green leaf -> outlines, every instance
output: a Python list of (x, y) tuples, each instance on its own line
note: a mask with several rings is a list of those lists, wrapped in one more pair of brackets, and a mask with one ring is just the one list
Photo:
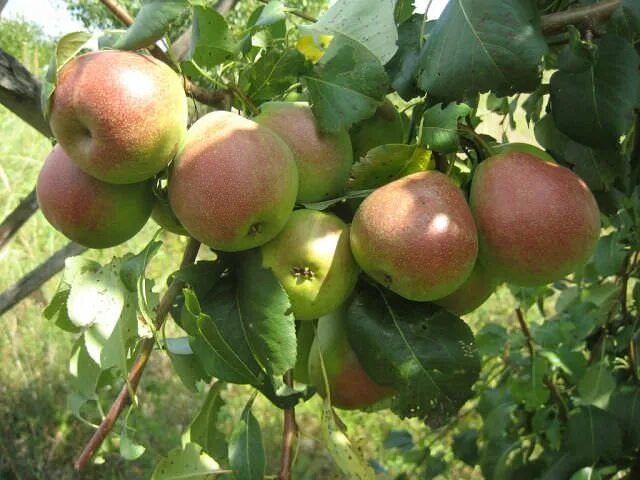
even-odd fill
[(220, 395), (226, 386), (224, 382), (218, 381), (212, 385), (205, 401), (203, 405), (194, 418), (182, 439), (184, 445), (192, 442), (201, 446), (203, 451), (218, 461), (222, 461), (228, 457), (228, 447), (225, 435), (218, 427), (218, 419), (221, 408), (226, 404)]
[(401, 451), (410, 451), (415, 447), (411, 433), (406, 430), (390, 430), (387, 434), (384, 440), (383, 445), (384, 449), (398, 449)]
[(518, 402), (522, 402), (528, 410), (534, 410), (549, 399), (550, 392), (544, 383), (544, 379), (549, 370), (548, 364), (545, 358), (540, 356), (535, 356), (531, 364), (531, 368), (529, 372), (512, 380), (511, 385), (511, 393), (514, 400)]
[(178, 338), (167, 338), (165, 342), (166, 350), (174, 370), (182, 382), (188, 389), (194, 393), (198, 391), (198, 383), (202, 381), (207, 382), (210, 380), (199, 359), (192, 351), (188, 337), (182, 337)]
[(283, 52), (278, 51), (274, 49), (269, 49), (256, 61), (252, 64), (251, 69), (246, 73), (251, 83), (247, 94), (255, 101), (259, 103), (271, 100), (283, 94), (292, 84), (296, 82), (298, 77), (306, 72), (306, 65), (304, 57), (299, 51), (292, 49), (288, 49)]
[(86, 45), (92, 36), (89, 32), (79, 31), (66, 34), (60, 38), (55, 47), (54, 52), (47, 67), (42, 84), (40, 101), (43, 114), (48, 120), (50, 108), (50, 102), (57, 83), (57, 76), (59, 71), (66, 63), (77, 55)]
[(199, 66), (210, 68), (222, 63), (229, 58), (235, 52), (235, 44), (230, 34), (228, 25), (224, 17), (214, 9), (206, 6), (193, 6), (194, 17), (192, 31), (191, 43), (189, 53), (185, 60), (194, 60)]
[(619, 234), (617, 232), (603, 236), (599, 239), (594, 257), (594, 265), (598, 274), (604, 277), (619, 274), (624, 263), (627, 253), (622, 242)]
[(518, 92), (534, 91), (539, 84), (541, 59), (548, 49), (538, 23), (537, 13), (530, 2), (507, 0), (458, 0), (449, 2), (439, 19), (429, 33), (420, 63), (421, 69), (419, 84), (421, 88), (440, 100), (449, 101), (462, 100), (466, 97), (490, 90), (502, 97)]
[(403, 99), (407, 101), (421, 95), (417, 85), (417, 73), (420, 59), (421, 37), (423, 29), (424, 15), (413, 15), (410, 19), (398, 27), (398, 50), (390, 62), (386, 64), (386, 68), (392, 87)]
[(188, 0), (143, 0), (140, 8), (134, 22), (127, 30), (126, 34), (116, 43), (115, 48), (123, 50), (135, 50), (147, 47), (153, 44), (164, 36), (169, 29), (172, 23), (182, 14), (189, 4)]
[(119, 449), (121, 457), (129, 461), (135, 460), (142, 456), (145, 453), (146, 449), (144, 446), (136, 443), (127, 435), (127, 430), (126, 425), (122, 430), (120, 437), (120, 449)]
[(621, 286), (614, 283), (604, 283), (598, 284), (591, 285), (583, 290), (581, 294), (581, 301), (591, 303), (600, 309), (601, 311), (608, 312), (618, 297)]
[(397, 49), (396, 45), (398, 37), (394, 16), (394, 0), (379, 0), (375, 2), (368, 0), (337, 0), (314, 24), (300, 28), (304, 32), (309, 31), (318, 34), (325, 33), (347, 37), (368, 49), (378, 60), (382, 64), (387, 63), (393, 56)]
[(638, 39), (637, 38), (640, 33), (640, 4), (635, 0), (622, 0), (620, 5), (612, 15), (608, 27), (608, 31), (616, 33), (630, 40)]
[(348, 187), (351, 190), (368, 190), (377, 188), (385, 184), (410, 174), (435, 168), (435, 162), (429, 150), (415, 145), (383, 145), (370, 150), (364, 158), (352, 166)]
[(95, 269), (83, 269), (74, 279), (67, 302), (67, 309), (71, 322), (78, 327), (88, 327), (98, 323), (104, 326), (113, 328), (118, 320), (124, 307), (127, 290), (120, 278), (118, 265), (113, 262), (103, 267)]
[(73, 389), (77, 392), (84, 398), (93, 398), (98, 386), (101, 373), (100, 366), (92, 359), (87, 350), (83, 337), (79, 337), (73, 347), (69, 363), (69, 371), (72, 377), (72, 381)]
[(585, 467), (574, 473), (569, 480), (602, 480), (602, 476), (592, 467)]
[(605, 411), (593, 406), (586, 406), (577, 409), (570, 413), (567, 428), (567, 438), (566, 442), (569, 453), (587, 464), (595, 464), (599, 459), (610, 460), (617, 458), (622, 447), (622, 432), (615, 417)]
[(483, 326), (477, 334), (475, 339), (478, 350), (481, 355), (494, 357), (500, 355), (505, 350), (509, 337), (505, 328), (501, 325), (490, 323)]
[(558, 66), (559, 70), (575, 73), (583, 72), (593, 65), (594, 56), (593, 45), (587, 42), (582, 41), (580, 31), (572, 26), (568, 27), (569, 42), (560, 52), (558, 56)]
[(615, 392), (610, 398), (608, 412), (617, 418), (624, 432), (625, 438), (625, 446), (630, 447), (634, 449), (640, 446), (640, 390), (636, 387), (629, 387)]
[(640, 86), (640, 58), (632, 45), (622, 38), (614, 34), (609, 34), (598, 40), (594, 63), (588, 70), (578, 73), (558, 71), (552, 76), (550, 86), (552, 114), (558, 129), (577, 142), (596, 148), (616, 148), (622, 135), (627, 132), (634, 118), (633, 111), (638, 99)]
[(365, 190), (358, 190), (349, 192), (345, 195), (337, 198), (324, 201), (321, 202), (305, 203), (302, 204), (305, 208), (314, 210), (323, 211), (329, 209), (329, 208), (341, 203), (344, 203), (349, 200), (357, 199), (361, 199), (366, 197), (373, 192), (373, 189), (369, 189)]
[(437, 425), (457, 410), (471, 395), (471, 387), (478, 376), (480, 365), (471, 330), (462, 320), (448, 312), (425, 303), (411, 302), (377, 287), (361, 284), (348, 306), (347, 323), (348, 337), (363, 367), (376, 383), (393, 387), (399, 390), (393, 401), (393, 410), (400, 415), (423, 418)]
[(330, 455), (335, 463), (345, 476), (350, 479), (361, 480), (374, 480), (375, 476), (374, 472), (364, 460), (346, 435), (341, 427), (341, 423), (333, 411), (327, 398), (323, 402), (321, 428), (322, 440)]
[(600, 363), (589, 366), (578, 384), (579, 403), (582, 405), (593, 405), (599, 408), (605, 409), (608, 405), (609, 399), (616, 387), (616, 383), (612, 373), (608, 370), (604, 364)]
[(479, 459), (479, 454), (477, 440), (478, 442), (478, 431), (475, 429), (468, 429), (454, 436), (453, 440), (452, 449), (455, 456), (466, 464), (472, 467), (476, 465)]
[(275, 23), (285, 19), (286, 15), (286, 9), (284, 5), (281, 1), (277, 0), (271, 0), (264, 8), (261, 13), (256, 23), (257, 26), (262, 26), (271, 25)]
[(124, 257), (120, 269), (120, 275), (121, 279), (128, 289), (133, 292), (138, 291), (138, 283), (140, 278), (143, 274), (152, 258), (157, 254), (162, 245), (161, 241), (152, 240), (141, 252), (135, 255), (128, 255)]
[(54, 323), (59, 328), (70, 333), (77, 333), (82, 330), (72, 322), (68, 315), (67, 304), (70, 290), (69, 286), (65, 285), (56, 292), (43, 312), (46, 319)]
[(285, 290), (280, 284), (271, 270), (261, 267), (261, 256), (257, 250), (246, 253), (239, 270), (237, 292), (237, 305), (239, 314), (240, 326), (255, 357), (263, 368), (271, 375), (281, 375), (295, 366), (296, 358), (296, 339), (294, 318), (291, 309), (291, 304)]
[(438, 104), (425, 111), (422, 121), (422, 144), (432, 150), (442, 153), (453, 153), (459, 150), (460, 144), (460, 137), (458, 131), (458, 124), (459, 120), (471, 114), (472, 110), (467, 104), (461, 104), (451, 103), (442, 109), (442, 104)]
[(231, 467), (238, 480), (262, 480), (264, 475), (265, 467), (265, 455), (260, 426), (251, 411), (251, 401), (243, 411), (240, 420), (236, 425), (230, 437), (228, 458)]
[(151, 480), (205, 480), (216, 474), (220, 469), (218, 463), (203, 452), (200, 446), (191, 443), (182, 448), (178, 448), (170, 451), (167, 457), (162, 459), (157, 465), (151, 477)]
[(352, 125), (373, 115), (387, 92), (388, 80), (384, 67), (374, 55), (360, 44), (342, 35), (337, 35), (316, 67), (316, 76), (305, 76), (303, 79), (311, 97), (313, 111), (322, 130), (328, 132), (334, 132), (344, 129), (349, 129)]

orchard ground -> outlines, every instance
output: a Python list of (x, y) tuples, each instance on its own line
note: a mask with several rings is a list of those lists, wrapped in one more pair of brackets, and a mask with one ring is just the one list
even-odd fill
[[(74, 338), (46, 321), (42, 313), (58, 283), (57, 277), (2, 317), (0, 340), (0, 399), (0, 478), (90, 478), (94, 479), (147, 478), (158, 460), (179, 443), (180, 435), (205, 397), (204, 393), (194, 398), (172, 373), (170, 364), (165, 355), (154, 355), (148, 373), (143, 380), (140, 396), (143, 414), (136, 416), (134, 437), (150, 449), (136, 462), (126, 462), (117, 455), (110, 455), (104, 465), (95, 465), (82, 474), (73, 473), (72, 462), (92, 431), (71, 413), (67, 400), (69, 378), (66, 368)], [(31, 189), (50, 146), (47, 140), (5, 109), (0, 106), (0, 214), (4, 218)], [(424, 427), (418, 420), (400, 420), (387, 410), (372, 415), (360, 412), (341, 412), (352, 439), (362, 449), (366, 458), (374, 458), (389, 471), (389, 479), (401, 472), (411, 470), (412, 457), (422, 453), (416, 449), (404, 454), (396, 448), (384, 448), (384, 442), (391, 431), (406, 430), (411, 433), (417, 449), (433, 442), (432, 455), (440, 451), (439, 445), (449, 440), (447, 435)], [(37, 212), (0, 254), (0, 289), (4, 290), (66, 243), (66, 239), (48, 225), (41, 212)], [(296, 409), (297, 421), (303, 428), (294, 474), (296, 479), (340, 478), (332, 461), (319, 443), (319, 399), (315, 399)], [(506, 287), (501, 287), (484, 306), (466, 318), (476, 333), (487, 322), (513, 322), (504, 326), (511, 330), (517, 327), (513, 312), (515, 301)], [(271, 453), (267, 470), (272, 472), (277, 467), (283, 418), (260, 396), (254, 411), (262, 426), (266, 451)], [(162, 285), (167, 275), (177, 268), (186, 239), (163, 232), (160, 237), (166, 246), (150, 266), (150, 274)], [(150, 220), (141, 233), (123, 246), (101, 251), (89, 251), (86, 256), (104, 263), (114, 256), (142, 249), (157, 230), (155, 224)], [(250, 389), (231, 385), (225, 395), (228, 404), (224, 427), (230, 433), (234, 420), (231, 413), (241, 409), (250, 394)], [(523, 118), (518, 118), (519, 131), (508, 132), (509, 140), (534, 142)], [(447, 473), (455, 478), (482, 479), (479, 470)], [(483, 125), (483, 131), (501, 138), (502, 125)], [(471, 427), (480, 421), (471, 414), (460, 419)], [(531, 322), (537, 321), (535, 306), (528, 317)]]

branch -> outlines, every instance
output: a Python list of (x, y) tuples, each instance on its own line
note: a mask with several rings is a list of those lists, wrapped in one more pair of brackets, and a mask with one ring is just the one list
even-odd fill
[(87, 248), (78, 244), (71, 242), (66, 246), (59, 250), (47, 260), (26, 275), (15, 284), (0, 294), (0, 315), (11, 309), (19, 302), (42, 286), (46, 282), (63, 268), (66, 258), (78, 255), (84, 252)]
[(7, 216), (0, 225), (0, 250), (5, 247), (9, 241), (22, 226), (39, 208), (36, 196), (36, 192), (34, 188), (27, 196), (23, 198), (15, 209), (10, 213)]
[[(282, 450), (280, 462), (280, 471), (278, 476), (278, 480), (291, 480), (291, 470), (293, 458), (293, 447), (295, 439), (297, 435), (297, 427), (295, 417), (295, 406), (284, 410), (284, 422), (282, 444)], [(293, 377), (291, 369), (285, 375), (285, 382), (290, 388), (293, 384)]]
[(47, 137), (53, 137), (47, 121), (42, 114), (40, 106), (40, 99), (41, 83), (16, 59), (0, 48), (0, 103), (42, 134)]
[[(142, 375), (149, 359), (155, 343), (153, 338), (146, 338), (141, 343), (139, 356), (128, 375), (128, 381), (122, 387), (120, 392), (111, 406), (108, 412), (74, 464), (74, 468), (79, 471), (83, 470), (109, 434), (118, 418), (131, 399), (130, 394), (135, 394)], [(184, 286), (184, 282), (174, 279), (165, 293), (156, 309), (156, 316), (154, 323), (156, 330), (161, 327), (171, 308), (176, 296)], [(194, 262), (201, 244), (194, 239), (190, 239), (185, 249), (180, 266), (182, 268)]]
[[(227, 96), (227, 92), (222, 90), (210, 90), (203, 88), (184, 77), (184, 88), (187, 95), (204, 104), (212, 106), (218, 106), (223, 103)], [(116, 0), (100, 0), (111, 12), (115, 16), (125, 25), (128, 27), (134, 23), (134, 19), (130, 15)], [(148, 47), (149, 51), (153, 56), (167, 64), (173, 68), (172, 62), (166, 53), (155, 44)]]
[(604, 21), (610, 17), (613, 13), (621, 4), (621, 0), (604, 0), (594, 4), (546, 15), (542, 17), (541, 26), (544, 34), (550, 34), (557, 33), (563, 31), (570, 25), (591, 27), (598, 22)]

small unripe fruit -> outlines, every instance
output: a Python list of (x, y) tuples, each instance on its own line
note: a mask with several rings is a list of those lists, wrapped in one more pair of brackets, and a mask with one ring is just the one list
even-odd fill
[(150, 178), (167, 166), (179, 149), (186, 133), (187, 121), (187, 104), (182, 81), (178, 75), (166, 65), (153, 57), (139, 53), (110, 50), (83, 54), (64, 65), (58, 75), (57, 85), (53, 93), (49, 118), (52, 131), (66, 152), (83, 171), (105, 182), (121, 184), (140, 182)]
[(409, 125), (406, 116), (402, 115), (398, 112), (390, 101), (385, 100), (382, 105), (378, 108), (373, 116), (355, 125), (351, 130), (350, 135), (353, 147), (354, 159), (356, 162), (365, 157), (368, 151), (379, 146), (389, 144), (400, 144), (404, 142), (405, 130), (405, 124)]
[(311, 320), (327, 314), (340, 306), (352, 292), (358, 277), (359, 269), (351, 253), (348, 226), (336, 216), (322, 212), (304, 209), (294, 211), (284, 228), (274, 239), (262, 246), (263, 265), (271, 269), (285, 289), (291, 301), (292, 311), (297, 320)]
[(283, 141), (269, 129), (231, 112), (217, 111), (203, 116), (189, 129), (184, 146), (176, 159), (169, 181), (169, 200), (175, 214), (184, 227), (193, 237), (214, 249), (225, 251), (241, 251), (259, 246), (274, 238), (284, 226), (293, 210), (298, 186), (298, 174), (292, 153)]
[(56, 145), (45, 161), (38, 178), (36, 190), (39, 205), (45, 217), (51, 225), (70, 239), (89, 248), (104, 248), (114, 246), (124, 242), (132, 237), (144, 226), (150, 215), (154, 200), (151, 182), (122, 185), (109, 184), (94, 178), (80, 170), (60, 146)]
[(479, 260), (491, 274), (498, 278), (517, 285), (528, 286), (542, 285), (559, 279), (581, 267), (591, 257), (599, 237), (600, 221), (598, 206), (592, 194), (584, 182), (567, 168), (547, 162), (529, 153), (520, 151), (511, 151), (488, 158), (478, 166), (473, 178), (471, 192), (471, 206), (478, 227), (480, 246)]
[(478, 248), (476, 228), (469, 208), (461, 190), (444, 174), (432, 171), (409, 175), (390, 183), (374, 191), (359, 207), (354, 217), (351, 232), (351, 243), (353, 254), (363, 271), (380, 283), (401, 296), (413, 301), (429, 301), (444, 297), (457, 289), (470, 275), (476, 260)]

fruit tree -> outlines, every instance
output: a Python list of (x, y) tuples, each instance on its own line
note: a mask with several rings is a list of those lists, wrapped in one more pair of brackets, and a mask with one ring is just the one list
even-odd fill
[[(159, 462), (151, 478), (291, 479), (299, 425), (295, 420), (295, 407), (318, 395), (321, 441), (345, 479), (404, 478), (569, 479), (640, 478), (640, 188), (640, 2), (636, 0), (450, 0), (437, 21), (416, 12), (412, 0), (337, 0), (316, 18), (282, 0), (265, 0), (236, 28), (207, 0), (145, 0), (134, 19), (115, 1), (102, 2), (128, 29), (69, 33), (58, 40), (40, 91), (43, 121), (32, 121), (56, 143), (44, 164), (35, 189), (39, 206), (52, 227), (86, 248), (106, 248), (129, 241), (152, 218), (162, 230), (188, 238), (182, 262), (163, 289), (146, 271), (163, 245), (157, 234), (145, 248), (100, 264), (87, 255), (67, 258), (59, 287), (43, 315), (76, 338), (71, 364), (74, 414), (92, 416), (101, 400), (113, 402), (74, 464), (81, 471), (111, 437), (125, 459), (134, 460), (145, 451), (127, 422), (136, 415), (137, 391), (150, 355), (168, 355), (178, 377), (191, 391), (209, 393), (182, 437), (182, 445)], [(392, 474), (351, 442), (339, 411), (352, 409), (419, 419), (432, 434), (429, 445), (405, 449), (409, 470)], [(285, 417), (279, 471), (268, 471), (260, 424), (251, 410), (259, 394)], [(229, 384), (249, 385), (252, 389), (228, 436), (218, 427), (223, 393)], [(500, 317), (467, 317), (497, 291), (511, 292)], [(536, 145), (509, 141), (517, 128), (534, 132)], [(1, 97), (2, 102), (29, 121), (28, 107)], [(191, 17), (192, 27), (173, 43), (184, 20)]]

